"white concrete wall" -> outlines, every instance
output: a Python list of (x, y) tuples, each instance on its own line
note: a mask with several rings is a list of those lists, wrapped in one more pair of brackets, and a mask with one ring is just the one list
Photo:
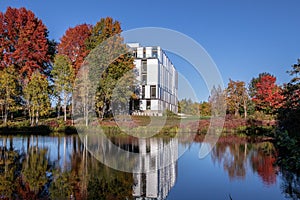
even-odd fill
[[(145, 88), (145, 98), (148, 99), (150, 98), (150, 85), (146, 85)], [(148, 80), (147, 79), (147, 81), (148, 81)]]
[(151, 100), (151, 110), (158, 111), (159, 109), (158, 104), (158, 100)]
[(147, 59), (147, 85), (157, 85), (158, 83), (158, 60), (156, 59)]

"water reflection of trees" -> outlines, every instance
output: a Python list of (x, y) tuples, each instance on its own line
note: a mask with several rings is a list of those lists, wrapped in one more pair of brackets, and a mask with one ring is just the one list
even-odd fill
[(281, 189), (287, 198), (294, 199), (292, 200), (300, 199), (300, 175), (293, 172), (292, 172), (285, 170), (282, 169), (281, 172), (282, 181), (281, 185)]
[[(0, 199), (83, 199), (112, 199), (124, 199), (132, 197), (132, 187), (133, 179), (132, 174), (115, 171), (103, 165), (92, 156), (83, 146), (78, 137), (73, 137), (57, 139), (57, 147), (52, 144), (51, 148), (58, 148), (57, 154), (57, 160), (50, 159), (50, 150), (46, 147), (39, 146), (39, 137), (35, 137), (35, 143), (33, 143), (33, 137), (27, 138), (27, 149), (23, 146), (18, 149), (14, 149), (12, 138), (7, 148), (7, 137), (2, 138), (2, 145), (0, 148)], [(59, 151), (61, 142), (63, 147), (63, 151)], [(70, 155), (66, 154), (70, 150)]]
[(49, 181), (46, 172), (49, 168), (47, 155), (47, 149), (41, 149), (37, 147), (32, 146), (27, 148), (28, 155), (19, 152), (21, 151), (13, 149), (13, 140), (14, 139), (10, 138), (9, 148), (7, 148), (7, 139), (5, 136), (3, 139), (3, 144), (1, 148), (0, 165), (0, 187), (1, 199), (39, 199), (43, 197), (43, 200), (47, 195), (46, 185)]
[(276, 183), (276, 167), (274, 166), (275, 160), (275, 149), (272, 143), (268, 142), (263, 142), (255, 144), (241, 143), (237, 143), (232, 144), (228, 143), (217, 143), (211, 154), (213, 162), (216, 163), (222, 164), (225, 171), (227, 171), (228, 175), (231, 180), (236, 179), (245, 179), (247, 168), (251, 165), (252, 170), (260, 176), (262, 180), (265, 185), (271, 185)]

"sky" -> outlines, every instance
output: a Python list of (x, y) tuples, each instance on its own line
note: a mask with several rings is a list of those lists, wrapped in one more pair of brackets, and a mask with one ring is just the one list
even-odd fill
[[(0, 11), (4, 12), (8, 6), (15, 7), (25, 7), (33, 11), (37, 17), (41, 19), (48, 28), (50, 39), (59, 40), (67, 29), (83, 23), (95, 24), (100, 18), (109, 16), (121, 22), (122, 30), (127, 31), (135, 28), (150, 27), (159, 27), (171, 29), (182, 33), (192, 38), (204, 48), (216, 64), (226, 85), (229, 79), (249, 82), (253, 77), (257, 77), (259, 73), (268, 72), (276, 76), (278, 85), (291, 80), (286, 71), (291, 69), (291, 65), (295, 63), (300, 56), (300, 16), (299, 12), (300, 0), (276, 1), (266, 0), (262, 1), (254, 0), (237, 1), (232, 0), (222, 1), (211, 0), (177, 1), (160, 0), (144, 1), (135, 1), (111, 0), (107, 1), (97, 0), (74, 1), (66, 0), (42, 0), (0, 0)], [(190, 81), (198, 100), (207, 100), (208, 94), (207, 89), (202, 89), (203, 80), (196, 81), (191, 71), (189, 77)], [(174, 65), (181, 69), (185, 69), (188, 62), (170, 55)], [(184, 93), (185, 83), (178, 87), (183, 92), (180, 98), (187, 97)]]

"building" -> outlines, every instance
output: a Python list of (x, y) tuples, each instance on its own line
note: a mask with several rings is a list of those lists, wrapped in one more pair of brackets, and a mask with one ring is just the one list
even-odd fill
[(178, 111), (178, 103), (177, 99), (178, 91), (178, 73), (172, 63), (163, 50), (159, 46), (149, 47), (143, 47), (138, 44), (140, 43), (130, 43), (126, 44), (132, 49), (133, 54), (135, 58), (134, 63), (136, 67), (137, 71), (137, 78), (140, 84), (139, 89), (139, 98), (138, 106), (134, 106), (134, 114), (143, 115), (154, 115), (161, 116), (165, 110), (169, 110), (175, 113), (179, 112)]
[[(139, 157), (135, 171), (137, 172), (140, 171), (141, 173), (134, 173), (133, 176), (134, 179), (133, 194), (135, 200), (153, 200), (151, 199), (162, 200), (168, 196), (169, 192), (174, 186), (176, 182), (177, 174), (178, 143), (178, 138), (173, 138), (167, 143), (161, 139), (155, 138), (147, 139), (139, 139)], [(146, 173), (142, 173), (142, 172), (146, 171)]]

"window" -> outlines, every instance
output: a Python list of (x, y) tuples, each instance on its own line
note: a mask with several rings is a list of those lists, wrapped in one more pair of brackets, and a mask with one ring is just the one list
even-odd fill
[(147, 74), (142, 74), (142, 85), (146, 85), (147, 83)]
[(145, 97), (145, 86), (142, 86), (142, 99), (146, 98)]
[(135, 50), (134, 49), (133, 54), (134, 58), (137, 58), (137, 51)]
[(143, 58), (146, 58), (146, 50), (147, 49), (143, 48)]
[(142, 79), (141, 82), (142, 80), (142, 85), (146, 85), (147, 83), (147, 60), (142, 60), (141, 73), (142, 71)]
[(147, 60), (142, 60), (142, 73), (147, 73)]
[(150, 86), (150, 94), (151, 98), (156, 98), (156, 86)]
[(151, 109), (151, 102), (152, 101), (148, 100), (146, 102), (146, 109), (149, 110)]
[(152, 57), (153, 57), (157, 58), (158, 56), (158, 52), (156, 48), (153, 48), (152, 51)]

